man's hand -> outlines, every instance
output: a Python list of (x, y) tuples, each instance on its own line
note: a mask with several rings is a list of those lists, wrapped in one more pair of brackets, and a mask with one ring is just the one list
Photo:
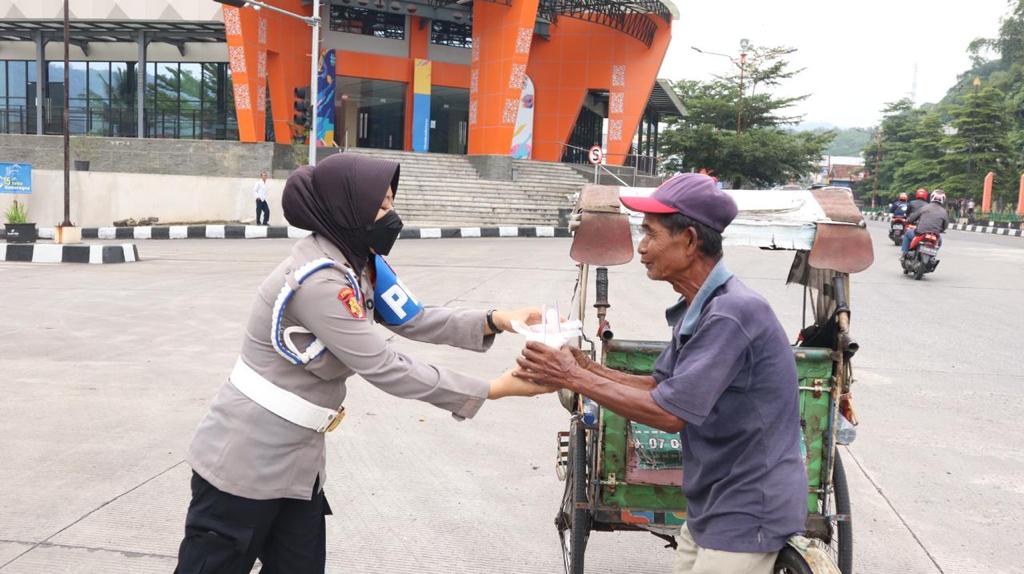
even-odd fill
[(510, 370), (490, 382), (490, 390), (487, 398), (492, 400), (512, 396), (530, 397), (542, 394), (554, 392), (556, 388), (537, 384), (518, 377)]
[(591, 371), (593, 366), (597, 364), (583, 351), (577, 347), (567, 346), (566, 347), (572, 354), (578, 365), (585, 370)]
[(517, 360), (519, 369), (516, 374), (531, 381), (543, 385), (574, 390), (576, 381), (582, 369), (569, 346), (565, 346), (560, 349), (555, 349), (542, 343), (530, 341), (526, 345), (521, 356)]
[(542, 322), (542, 309), (534, 307), (514, 310), (495, 310), (491, 316), (496, 326), (503, 331), (512, 331), (512, 321), (519, 321), (528, 325), (536, 324)]

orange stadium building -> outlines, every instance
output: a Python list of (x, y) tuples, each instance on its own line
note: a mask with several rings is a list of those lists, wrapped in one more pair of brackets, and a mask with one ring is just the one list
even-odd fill
[[(609, 164), (655, 164), (659, 124), (665, 116), (682, 114), (682, 106), (665, 80), (656, 80), (679, 12), (669, 0), (322, 0), (320, 51), (334, 50), (334, 144), (340, 146), (479, 155), (513, 155), (546, 161), (585, 162), (587, 147), (604, 145)], [(303, 22), (275, 12), (192, 0), (112, 1), (87, 5), (73, 13), (70, 116), (72, 133), (119, 137), (165, 137), (291, 143), (300, 131), (294, 123), (295, 90), (310, 84), (311, 28)], [(0, 77), (6, 90), (0, 95), (0, 133), (59, 134), (63, 65), (59, 61), (59, 19), (38, 2), (15, 0), (0, 26)], [(267, 0), (272, 6), (311, 16), (311, 0)]]
[[(338, 0), (323, 7), (321, 49), (336, 50), (336, 142), (342, 147), (372, 147), (413, 150), (414, 74), (417, 59), (430, 65), (431, 121), (428, 151), (480, 155), (510, 154), (525, 75), (534, 85), (533, 159), (553, 161), (605, 140), (610, 163), (622, 163), (627, 155), (643, 148), (644, 137), (653, 137), (656, 110), (648, 110), (652, 90), (667, 91), (655, 80), (671, 38), (671, 21), (676, 17), (674, 5), (656, 0), (632, 2), (581, 0), (521, 0), (425, 3), (392, 1)], [(267, 63), (266, 81), (275, 105), (271, 106), (276, 142), (291, 142), (292, 89), (308, 84), (309, 28), (284, 16), (263, 11), (224, 7), (230, 50), (240, 52), (250, 70), (264, 56)], [(243, 110), (235, 97), (241, 141), (260, 141), (264, 136), (265, 111), (255, 106)], [(274, 4), (295, 11), (310, 10), (307, 1), (279, 0)], [(262, 77), (236, 77), (255, 92)]]

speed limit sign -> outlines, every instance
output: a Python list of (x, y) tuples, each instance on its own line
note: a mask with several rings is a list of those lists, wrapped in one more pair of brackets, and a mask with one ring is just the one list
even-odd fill
[(603, 159), (604, 154), (600, 146), (596, 145), (589, 149), (588, 157), (591, 164), (597, 165), (601, 164)]

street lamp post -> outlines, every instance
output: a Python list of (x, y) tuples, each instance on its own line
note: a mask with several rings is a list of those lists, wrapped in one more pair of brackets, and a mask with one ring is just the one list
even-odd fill
[(741, 52), (738, 60), (729, 55), (710, 51), (706, 51), (691, 45), (691, 49), (701, 54), (719, 56), (729, 59), (733, 64), (737, 66), (740, 72), (739, 81), (739, 95), (737, 105), (736, 130), (737, 135), (741, 133), (742, 129), (742, 105), (744, 93), (744, 75), (747, 56), (747, 52), (748, 42), (744, 39), (741, 43)]
[(255, 9), (265, 9), (298, 19), (304, 22), (312, 28), (310, 75), (310, 100), (312, 108), (310, 118), (308, 139), (308, 165), (316, 165), (317, 120), (318, 76), (319, 36), (321, 23), (320, 14), (321, 0), (312, 0), (313, 8), (311, 17), (285, 10), (257, 0), (213, 0), (217, 2), (239, 8), (251, 6)]

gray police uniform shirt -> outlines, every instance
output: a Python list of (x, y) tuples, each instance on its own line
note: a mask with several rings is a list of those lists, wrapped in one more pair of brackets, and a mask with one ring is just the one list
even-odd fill
[[(343, 270), (326, 268), (311, 275), (296, 292), (286, 309), (284, 327), (299, 325), (312, 332), (325, 346), (328, 351), (306, 365), (294, 365), (275, 352), (271, 339), (271, 317), (273, 304), (288, 275), (308, 262), (325, 257), (347, 266), (344, 256), (330, 241), (315, 234), (298, 241), (287, 258), (262, 282), (251, 313), (241, 351), (241, 360), (269, 381), (319, 406), (336, 410), (346, 396), (346, 379), (356, 374), (390, 395), (424, 401), (449, 411), (458, 419), (474, 416), (488, 396), (489, 382), (419, 361), (393, 349), (374, 323), (372, 310), (364, 306), (366, 318), (356, 318), (339, 296), (340, 290), (351, 286)], [(314, 483), (325, 484), (325, 435), (297, 425), (275, 415), (241, 393), (229, 382), (224, 382), (196, 431), (186, 460), (199, 475), (224, 492), (251, 499), (293, 498), (309, 500)], [(424, 307), (421, 313), (401, 326), (384, 326), (407, 339), (481, 351), (487, 350), (495, 337), (484, 335), (485, 311)], [(367, 300), (372, 300), (372, 288), (365, 271), (360, 284)], [(292, 337), (301, 350), (313, 336)]]

